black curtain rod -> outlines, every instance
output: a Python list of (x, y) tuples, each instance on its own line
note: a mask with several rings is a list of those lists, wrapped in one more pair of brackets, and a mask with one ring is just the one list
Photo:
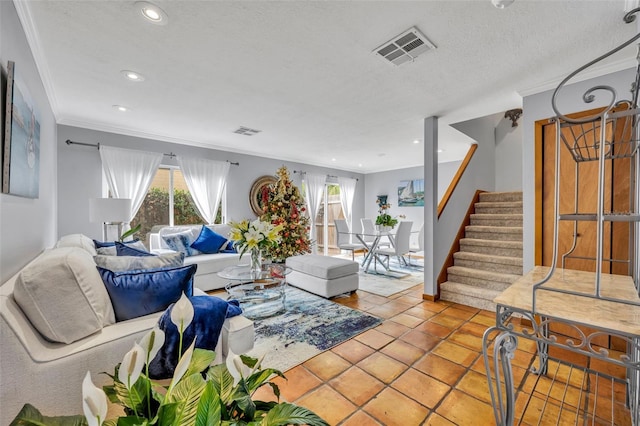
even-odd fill
[[(301, 170), (293, 170), (293, 173), (296, 174), (296, 173), (301, 174), (305, 174), (308, 172)], [(337, 178), (340, 176), (338, 176), (327, 174), (326, 176), (330, 178)], [(358, 178), (352, 178), (355, 179), (356, 181), (360, 181), (359, 180)]]
[[(98, 149), (100, 148), (100, 143), (95, 144), (80, 142), (72, 141), (68, 139), (64, 142), (68, 145), (72, 144), (85, 146), (94, 147)], [(164, 156), (167, 156), (173, 158), (177, 155), (172, 152), (168, 153), (163, 153)], [(230, 163), (232, 165), (239, 166), (239, 162), (232, 162), (228, 160), (224, 160)]]

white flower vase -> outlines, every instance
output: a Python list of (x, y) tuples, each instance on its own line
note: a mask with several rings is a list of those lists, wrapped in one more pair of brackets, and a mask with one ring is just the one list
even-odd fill
[(251, 251), (251, 256), (250, 271), (252, 279), (259, 279), (261, 275), (262, 271), (262, 251), (258, 248), (252, 248)]

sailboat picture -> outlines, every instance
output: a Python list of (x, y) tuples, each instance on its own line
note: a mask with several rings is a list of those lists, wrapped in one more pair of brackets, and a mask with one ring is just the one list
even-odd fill
[(401, 181), (398, 190), (398, 207), (424, 206), (424, 179)]

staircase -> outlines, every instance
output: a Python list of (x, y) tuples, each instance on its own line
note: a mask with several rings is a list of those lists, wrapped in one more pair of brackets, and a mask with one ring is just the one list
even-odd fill
[(494, 193), (481, 193), (479, 201), (474, 207), (474, 213), (470, 217), (470, 225), (465, 227), (465, 236), (460, 241), (460, 251), (454, 254), (454, 266), (447, 268), (448, 280), (440, 285), (440, 299), (488, 310), (495, 311), (494, 298), (522, 275), (522, 220), (523, 215), (522, 192), (496, 192)]

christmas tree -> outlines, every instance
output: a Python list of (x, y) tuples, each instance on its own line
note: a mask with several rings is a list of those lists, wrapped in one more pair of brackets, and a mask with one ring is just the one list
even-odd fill
[(288, 169), (284, 166), (277, 170), (278, 181), (263, 194), (263, 203), (264, 213), (261, 217), (262, 221), (267, 221), (275, 225), (283, 225), (280, 233), (281, 241), (276, 247), (270, 248), (267, 254), (274, 262), (282, 262), (288, 257), (311, 252), (311, 242), (309, 238), (309, 219), (305, 213), (306, 209), (304, 201), (299, 190), (290, 179)]

